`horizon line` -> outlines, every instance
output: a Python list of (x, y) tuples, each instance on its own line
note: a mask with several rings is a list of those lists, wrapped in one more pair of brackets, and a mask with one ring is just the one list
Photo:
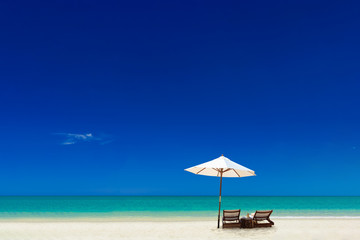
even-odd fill
[[(62, 195), (47, 195), (43, 194), (35, 195), (1, 195), (0, 193), (0, 197), (220, 197), (217, 195), (118, 195), (93, 195), (89, 194), (69, 195), (66, 194)], [(224, 197), (360, 197), (360, 195), (224, 195), (226, 196), (221, 196)]]

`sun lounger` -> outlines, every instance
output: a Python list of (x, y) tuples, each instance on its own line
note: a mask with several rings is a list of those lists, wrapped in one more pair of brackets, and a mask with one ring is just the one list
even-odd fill
[(240, 211), (242, 210), (238, 209), (240, 210), (223, 210), (223, 220), (222, 218), (223, 228), (225, 228), (240, 227)]
[[(270, 216), (273, 211), (274, 210), (270, 210), (268, 211), (256, 211), (254, 215), (253, 214), (254, 227), (270, 227), (275, 224), (274, 223), (274, 222), (270, 220)], [(268, 222), (263, 222), (266, 221)]]

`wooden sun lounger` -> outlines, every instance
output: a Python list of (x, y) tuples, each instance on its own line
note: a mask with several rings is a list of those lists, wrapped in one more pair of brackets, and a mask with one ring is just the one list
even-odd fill
[(240, 210), (223, 210), (223, 220), (222, 218), (223, 228), (241, 227), (240, 226), (240, 211), (242, 210), (238, 209)]
[[(254, 215), (253, 214), (254, 227), (270, 227), (275, 224), (274, 223), (274, 222), (270, 220), (270, 216), (273, 211), (274, 210), (270, 210), (268, 211), (256, 211)], [(263, 221), (267, 221), (268, 222), (263, 222)]]

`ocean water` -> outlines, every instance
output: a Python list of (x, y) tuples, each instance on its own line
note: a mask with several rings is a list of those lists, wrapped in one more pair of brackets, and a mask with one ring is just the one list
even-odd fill
[[(0, 199), (0, 219), (22, 219), (27, 218), (31, 219), (36, 218), (110, 218), (121, 219), (158, 218), (162, 219), (173, 218), (207, 218), (212, 219), (217, 216), (218, 206), (218, 197), (214, 196), (2, 196)], [(222, 199), (222, 209), (241, 209), (241, 215), (254, 212), (257, 210), (265, 210), (274, 209), (272, 217), (304, 217), (308, 218), (315, 217), (349, 217), (360, 218), (360, 197), (264, 197), (224, 196)]]

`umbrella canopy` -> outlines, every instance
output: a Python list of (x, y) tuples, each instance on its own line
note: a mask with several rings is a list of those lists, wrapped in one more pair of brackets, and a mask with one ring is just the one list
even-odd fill
[(215, 176), (220, 177), (222, 171), (222, 177), (238, 177), (255, 176), (255, 172), (254, 171), (243, 166), (232, 161), (228, 158), (224, 156), (220, 156), (220, 157), (210, 161), (185, 169), (185, 171), (187, 171), (191, 172), (195, 174), (210, 176)]
[(220, 188), (219, 199), (218, 222), (218, 229), (220, 225), (220, 219), (221, 199), (222, 181), (222, 177), (239, 177), (256, 176), (254, 171), (234, 162), (222, 155), (220, 157), (210, 161), (185, 169), (187, 171), (200, 175), (213, 176), (220, 177)]

